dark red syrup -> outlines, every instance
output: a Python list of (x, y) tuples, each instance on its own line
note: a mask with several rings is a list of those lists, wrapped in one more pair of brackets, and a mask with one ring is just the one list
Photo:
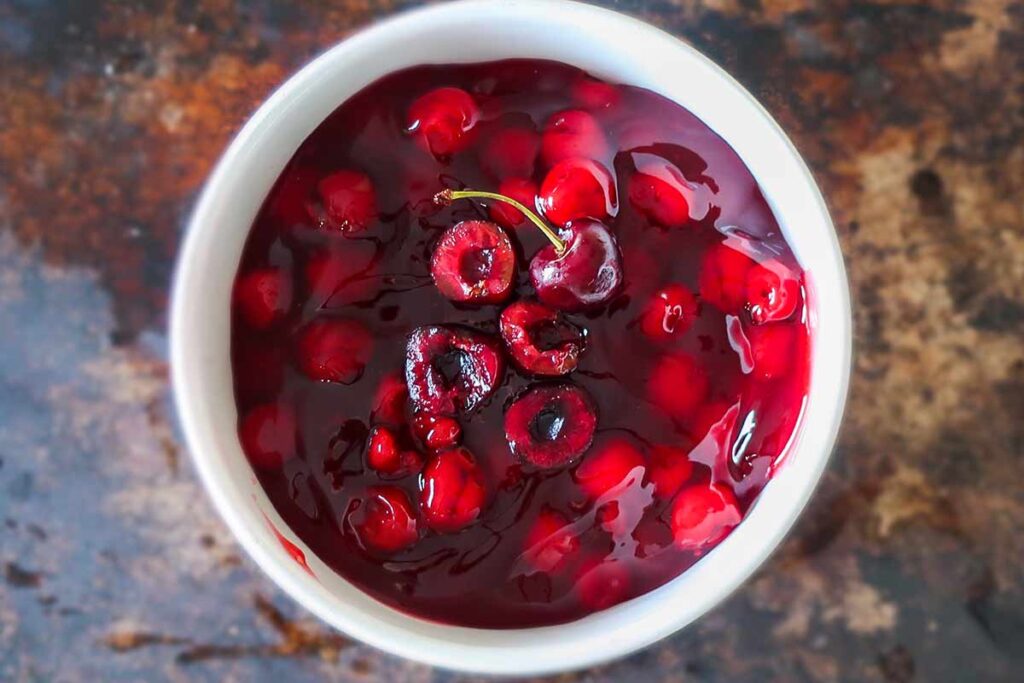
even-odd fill
[[(597, 81), (577, 69), (552, 62), (518, 60), (483, 64), (416, 67), (381, 79), (345, 102), (301, 145), (261, 209), (244, 249), (236, 282), (232, 326), (232, 358), (241, 441), (263, 487), (289, 528), (339, 574), (379, 600), (412, 615), (451, 624), (492, 628), (530, 627), (570, 621), (647, 592), (680, 575), (739, 524), (781, 460), (798, 422), (808, 385), (809, 349), (803, 275), (754, 179), (731, 147), (688, 111), (650, 91)], [(463, 200), (439, 207), (432, 197), (444, 188), (501, 191), (546, 214), (551, 222), (596, 218), (609, 228), (621, 257), (621, 281), (608, 301), (581, 311), (559, 311), (514, 358), (501, 339), (502, 312), (515, 302), (537, 302), (528, 263), (549, 242), (522, 214), (497, 201)], [(516, 261), (510, 290), (496, 279), (486, 294), (499, 303), (453, 302), (435, 286), (430, 261), (443, 232), (463, 220), (494, 221), (505, 227)], [(444, 381), (459, 381), (459, 372), (494, 372), (495, 387), (433, 415), (417, 415), (405, 385), (408, 340), (415, 329), (442, 325), (441, 340), (490, 359), (455, 355), (455, 367), (435, 366)], [(566, 429), (582, 453), (548, 448), (536, 464), (513, 453), (506, 438), (505, 417), (514, 400), (537, 386), (534, 404), (558, 395), (565, 413), (531, 417), (529, 401), (512, 415), (536, 439)], [(505, 316), (511, 330), (545, 314), (522, 306)], [(463, 261), (466, 272), (486, 271), (493, 253)], [(564, 355), (536, 358), (568, 338), (578, 345)], [(492, 240), (501, 233), (475, 224), (463, 233)], [(525, 372), (523, 362), (556, 376)]]

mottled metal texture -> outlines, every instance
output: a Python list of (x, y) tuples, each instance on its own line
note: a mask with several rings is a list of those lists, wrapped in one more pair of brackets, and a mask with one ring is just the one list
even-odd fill
[[(690, 629), (624, 661), (562, 678), (568, 681), (1021, 681), (1024, 651), (1024, 6), (1008, 1), (625, 0), (607, 3), (684, 37), (722, 64), (763, 101), (804, 152), (831, 206), (850, 270), (856, 317), (856, 358), (848, 414), (836, 457), (797, 529), (752, 581)], [(378, 653), (332, 632), (285, 598), (240, 552), (201, 489), (174, 428), (169, 399), (165, 320), (169, 277), (184, 223), (198, 189), (227, 140), (269, 91), (308, 59), (358, 27), (401, 8), (406, 3), (193, 0), (112, 2), (3, 0), (0, 4), (0, 331), (0, 679), (16, 681), (219, 680), (464, 680)]]

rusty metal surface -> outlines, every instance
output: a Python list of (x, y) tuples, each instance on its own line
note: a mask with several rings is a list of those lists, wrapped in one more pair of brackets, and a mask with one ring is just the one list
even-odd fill
[[(849, 266), (856, 308), (856, 363), (848, 413), (836, 458), (797, 530), (751, 582), (692, 628), (622, 662), (562, 678), (583, 681), (804, 681), (1021, 680), (1024, 652), (1024, 5), (1008, 1), (625, 0), (604, 3), (645, 19), (693, 42), (745, 83), (782, 122), (810, 163), (832, 208)], [(328, 630), (285, 597), (240, 553), (198, 484), (173, 425), (167, 378), (165, 318), (169, 277), (185, 218), (210, 165), (249, 112), (294, 69), (350, 31), (412, 3), (191, 0), (157, 1), (0, 0), (0, 571), (0, 679), (13, 681), (224, 680), (463, 680), (378, 653)]]

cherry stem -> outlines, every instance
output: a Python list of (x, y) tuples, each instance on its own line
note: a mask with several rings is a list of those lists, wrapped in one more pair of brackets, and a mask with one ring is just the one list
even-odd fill
[(490, 199), (499, 201), (509, 204), (524, 214), (547, 238), (554, 245), (556, 253), (560, 255), (566, 251), (566, 244), (551, 227), (546, 224), (536, 213), (514, 199), (500, 194), (486, 191), (464, 190), (459, 191), (447, 189), (437, 193), (434, 197), (434, 202), (439, 205), (446, 206), (456, 199)]

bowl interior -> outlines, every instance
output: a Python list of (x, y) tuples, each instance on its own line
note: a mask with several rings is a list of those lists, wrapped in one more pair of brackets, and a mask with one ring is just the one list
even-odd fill
[[(172, 366), (180, 418), (198, 469), (219, 510), (248, 552), (277, 583), (312, 612), (354, 637), (397, 654), (441, 666), (482, 672), (528, 674), (580, 667), (619, 656), (657, 640), (697, 618), (743, 581), (777, 545), (811, 494), (831, 450), (845, 398), (849, 364), (850, 317), (845, 276), (834, 231), (817, 188), (792, 145), (763, 109), (733, 80), (696, 51), (648, 25), (608, 11), (574, 3), (539, 0), (469, 0), (409, 13), (352, 37), (314, 61), (286, 83), (255, 114), (224, 155), (198, 203), (179, 262), (172, 313)], [(517, 57), (549, 59), (576, 65), (600, 77), (651, 89), (692, 110), (737, 151), (757, 178), (811, 284), (812, 378), (805, 418), (785, 463), (741, 525), (722, 543), (686, 573), (649, 594), (567, 625), (531, 629), (491, 631), (432, 624), (383, 606), (335, 574), (286, 528), (257, 482), (238, 444), (228, 347), (230, 292), (245, 238), (263, 199), (298, 146), (330, 112), (355, 92), (389, 72), (424, 63), (479, 62)], [(295, 546), (291, 553), (280, 541), (275, 528)], [(309, 573), (293, 557), (303, 552)]]

